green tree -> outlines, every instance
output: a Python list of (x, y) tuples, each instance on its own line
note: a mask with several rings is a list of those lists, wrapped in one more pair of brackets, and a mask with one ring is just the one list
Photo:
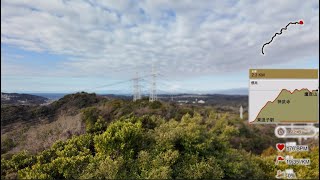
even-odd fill
[(105, 154), (110, 155), (112, 159), (122, 155), (126, 158), (130, 158), (135, 156), (138, 152), (142, 146), (143, 140), (143, 131), (141, 122), (134, 123), (130, 122), (122, 121), (117, 121), (110, 124), (106, 131), (102, 134), (97, 136), (94, 138), (95, 146), (97, 152)]

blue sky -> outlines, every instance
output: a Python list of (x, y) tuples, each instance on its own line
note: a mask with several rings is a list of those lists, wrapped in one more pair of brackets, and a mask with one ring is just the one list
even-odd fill
[[(140, 83), (144, 92), (148, 94), (151, 81), (150, 75), (153, 63), (158, 74), (157, 83), (160, 92), (210, 92), (226, 89), (246, 88), (248, 84), (248, 68), (319, 68), (319, 2), (315, 0), (309, 1), (298, 0), (294, 1), (203, 1), (199, 2), (189, 1), (134, 1), (130, 0), (104, 1), (37, 1), (27, 2), (20, 0), (3, 0), (1, 4), (1, 92), (69, 92), (85, 91), (105, 93), (111, 92), (130, 93), (133, 85), (131, 79), (135, 77), (137, 71), (142, 78)], [(305, 25), (292, 25), (265, 48), (265, 55), (261, 54), (261, 46), (290, 21), (297, 21), (303, 19)], [(96, 88), (104, 85), (110, 85), (102, 88)]]

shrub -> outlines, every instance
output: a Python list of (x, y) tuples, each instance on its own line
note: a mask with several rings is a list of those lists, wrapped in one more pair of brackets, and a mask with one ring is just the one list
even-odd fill
[(151, 102), (149, 106), (150, 106), (151, 109), (158, 109), (162, 107), (162, 103), (159, 101), (154, 101), (152, 102)]
[(139, 122), (135, 123), (119, 121), (115, 121), (117, 122), (112, 123), (103, 134), (99, 135), (94, 138), (95, 147), (98, 153), (101, 153), (109, 155), (112, 157), (117, 157), (122, 154), (126, 158), (130, 158), (135, 156), (141, 147), (143, 141), (142, 136), (143, 138), (142, 132), (143, 132), (142, 128), (142, 124)]

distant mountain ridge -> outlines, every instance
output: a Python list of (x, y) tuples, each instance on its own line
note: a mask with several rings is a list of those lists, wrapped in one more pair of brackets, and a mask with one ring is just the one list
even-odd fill
[(41, 96), (39, 96), (28, 94), (11, 93), (7, 93), (1, 92), (1, 104), (8, 104), (25, 105), (38, 105), (42, 104), (47, 103), (49, 99)]
[[(158, 94), (161, 95), (179, 95), (184, 94), (205, 95), (213, 95), (217, 94), (226, 95), (248, 95), (248, 88), (232, 88), (234, 89), (206, 90), (200, 90), (198, 91), (194, 90), (184, 91), (186, 92), (178, 91), (170, 92), (166, 91), (158, 90)], [(74, 93), (66, 92), (51, 92), (53, 93), (47, 92), (24, 92), (21, 94), (27, 94), (39, 96), (47, 98), (53, 100), (57, 100), (68, 94), (72, 94)], [(104, 95), (119, 97), (117, 96), (124, 97), (128, 97), (132, 96), (132, 92), (128, 91), (120, 90), (111, 90), (107, 91), (100, 91), (94, 92), (99, 95), (106, 96)], [(146, 93), (148, 94), (143, 93), (142, 95), (147, 96), (150, 94)]]
[[(157, 90), (158, 94), (172, 94), (176, 95), (183, 94), (203, 94), (212, 95), (216, 94), (229, 95), (248, 95), (248, 88), (231, 88), (233, 89), (228, 89), (210, 90), (197, 90), (175, 91), (170, 92), (159, 89)], [(95, 93), (104, 95), (106, 94), (123, 95), (128, 95), (128, 96), (132, 95), (132, 92), (126, 92), (119, 90), (112, 90), (114, 91), (102, 92), (97, 92)], [(147, 95), (146, 93), (145, 95)]]
[[(248, 95), (248, 88), (235, 88), (237, 89), (216, 90), (212, 91), (208, 90), (209, 91), (196, 91), (181, 93), (183, 92), (170, 93), (166, 92), (162, 92), (159, 89), (158, 95), (159, 99), (166, 100), (173, 98), (188, 98), (193, 97), (206, 100), (210, 99), (214, 99), (219, 102), (219, 101), (227, 99), (238, 99), (238, 96), (246, 96)], [(58, 100), (69, 93), (5, 93), (1, 92), (1, 104), (32, 105), (38, 105), (51, 102), (57, 100)], [(104, 93), (102, 92), (96, 94), (106, 97), (119, 99), (127, 99), (127, 100), (132, 98), (132, 94), (128, 93), (124, 94), (120, 93), (115, 93), (112, 91)], [(143, 96), (147, 98), (148, 94), (145, 94)], [(245, 97), (241, 99), (246, 99)], [(217, 102), (213, 103), (216, 104)]]

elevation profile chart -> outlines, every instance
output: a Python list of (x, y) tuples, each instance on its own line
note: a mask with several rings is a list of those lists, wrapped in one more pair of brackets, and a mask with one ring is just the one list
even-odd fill
[(249, 123), (260, 124), (280, 124), (315, 123), (319, 123), (319, 110), (318, 87), (319, 87), (318, 80), (318, 69), (249, 69)]

